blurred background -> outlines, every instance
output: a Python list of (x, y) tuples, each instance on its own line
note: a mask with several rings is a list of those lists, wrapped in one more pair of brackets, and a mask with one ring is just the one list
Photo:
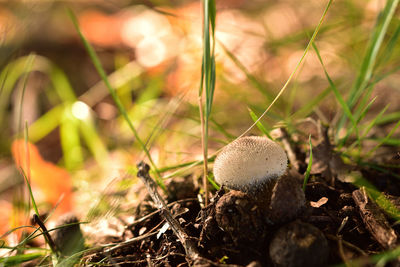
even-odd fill
[[(59, 200), (49, 197), (52, 191), (65, 193), (65, 199), (73, 203), (64, 210), (73, 210), (81, 216), (87, 216), (89, 212), (102, 215), (111, 210), (128, 210), (131, 204), (137, 202), (139, 189), (127, 190), (137, 181), (127, 171), (146, 156), (118, 111), (81, 41), (69, 15), (68, 9), (76, 15), (82, 33), (94, 47), (113, 87), (164, 178), (189, 175), (199, 178), (201, 169), (184, 167), (193, 161), (202, 159), (201, 134), (198, 104), (202, 54), (202, 10), (200, 1), (169, 1), (89, 0), (76, 1), (26, 0), (0, 1), (0, 206), (7, 219), (0, 222), (0, 234), (16, 226), (26, 224), (29, 217), (25, 211), (28, 199), (25, 182), (14, 163), (19, 161), (11, 148), (14, 140), (27, 137), (34, 146), (30, 150), (30, 165), (33, 193), (40, 209), (49, 212)], [(225, 0), (217, 2), (216, 42), (215, 47), (217, 80), (210, 125), (210, 154), (244, 132), (267, 107), (285, 83), (301, 57), (328, 1), (263, 1)], [(316, 41), (324, 65), (339, 91), (344, 95), (349, 91), (359, 71), (377, 15), (385, 5), (385, 1), (346, 0), (334, 1), (328, 12)], [(292, 129), (300, 121), (310, 117), (331, 124), (342, 114), (315, 51), (311, 49), (289, 87), (273, 108), (261, 121), (267, 132), (283, 124)], [(398, 46), (392, 49), (391, 56), (380, 56), (374, 74), (376, 85), (369, 99), (377, 97), (365, 118), (373, 118), (388, 104), (382, 127), (398, 120), (400, 100), (398, 62), (400, 50)], [(388, 28), (388, 39), (397, 32), (398, 17)], [(300, 137), (316, 132), (315, 127), (308, 125)], [(376, 131), (369, 134), (381, 139), (387, 132)], [(128, 201), (115, 201), (119, 191)], [(254, 128), (250, 133), (261, 134), (259, 128)], [(113, 201), (103, 202), (106, 196), (112, 196)]]

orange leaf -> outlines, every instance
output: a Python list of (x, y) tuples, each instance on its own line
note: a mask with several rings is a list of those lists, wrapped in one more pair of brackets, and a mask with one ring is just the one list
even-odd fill
[(72, 191), (72, 182), (69, 173), (64, 169), (50, 162), (44, 160), (41, 156), (36, 146), (31, 143), (27, 143), (23, 140), (15, 140), (12, 145), (12, 155), (17, 166), (23, 170), (26, 175), (30, 178), (32, 185), (40, 189), (45, 196), (47, 202), (51, 204), (53, 207), (61, 200), (56, 211), (60, 214), (71, 211), (73, 206)]

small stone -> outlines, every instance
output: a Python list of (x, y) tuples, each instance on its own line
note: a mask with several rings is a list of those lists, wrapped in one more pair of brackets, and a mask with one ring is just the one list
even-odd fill
[(329, 251), (328, 243), (322, 232), (317, 228), (310, 224), (297, 220), (282, 227), (277, 231), (270, 244), (269, 251), (270, 256), (275, 266), (296, 267), (305, 266), (309, 267), (318, 266), (323, 266), (328, 257)]
[(271, 198), (269, 214), (270, 220), (275, 223), (284, 223), (292, 220), (298, 217), (306, 208), (306, 200), (305, 195), (297, 179), (289, 175), (284, 175), (278, 180), (273, 189)]

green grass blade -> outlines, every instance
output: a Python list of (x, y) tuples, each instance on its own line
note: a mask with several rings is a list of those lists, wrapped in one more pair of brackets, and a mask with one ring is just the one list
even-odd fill
[(289, 118), (290, 116), (290, 115), (295, 108), (295, 100), (297, 99), (297, 95), (299, 87), (300, 87), (298, 82), (295, 80), (291, 89), (288, 94), (287, 99), (285, 102), (283, 109), (282, 107), (283, 113), (285, 118)]
[(375, 79), (367, 86), (373, 86), (384, 79), (391, 75), (400, 71), (400, 65), (397, 65), (390, 70), (384, 73), (379, 75), (375, 75)]
[(149, 135), (146, 141), (146, 146), (149, 147), (152, 145), (156, 138), (162, 134), (162, 132), (166, 130), (168, 124), (171, 120), (173, 116), (178, 109), (181, 105), (184, 98), (184, 94), (181, 95), (176, 97), (169, 100), (168, 104), (163, 108), (161, 109), (163, 113), (163, 115), (159, 118), (155, 124), (153, 129)]
[(215, 0), (210, 0), (209, 9), (209, 17), (211, 25), (212, 34), (213, 38), (215, 33), (216, 19), (216, 4)]
[[(215, 66), (214, 45), (215, 45), (214, 41), (215, 23), (216, 9), (214, 0), (204, 0), (204, 5), (203, 46), (203, 67), (205, 90), (206, 96), (205, 121), (206, 125), (205, 126), (208, 130), (208, 121), (211, 111), (214, 94), (216, 77)], [(206, 129), (206, 135), (208, 133)], [(211, 38), (213, 42), (211, 43)]]
[(200, 79), (199, 94), (199, 98), (202, 97), (204, 85), (204, 74), (205, 76), (204, 71), (205, 67), (204, 66), (204, 55), (202, 58), (201, 74)]
[[(181, 172), (183, 170), (179, 170), (185, 167), (189, 167), (187, 169), (203, 164), (203, 161), (201, 160), (197, 160), (199, 161), (191, 161), (174, 165), (161, 168), (160, 167), (160, 172), (162, 173), (173, 170), (178, 170), (178, 172)], [(212, 156), (208, 158), (208, 163), (210, 163), (214, 162), (215, 158), (215, 156)], [(175, 174), (170, 174), (166, 177), (164, 178), (169, 178), (175, 176), (176, 176), (176, 172)]]
[[(137, 85), (132, 88), (132, 84), (143, 72), (143, 68), (134, 61), (131, 62), (109, 74), (108, 79), (112, 87), (118, 90), (122, 87), (129, 86), (131, 91), (138, 89)], [(89, 106), (92, 107), (101, 101), (105, 97), (109, 94), (109, 89), (105, 86), (102, 80), (95, 84), (80, 96), (79, 95), (79, 100), (85, 103)]]
[(344, 112), (347, 117), (351, 120), (352, 124), (352, 129), (354, 129), (355, 130), (358, 143), (360, 144), (357, 123), (349, 107), (336, 87), (334, 83), (330, 77), (326, 69), (318, 49), (314, 42), (312, 45), (319, 61), (324, 71), (325, 76), (327, 79), (334, 94), (336, 99), (340, 105)]
[(304, 177), (303, 185), (302, 188), (305, 193), (307, 183), (309, 179), (312, 166), (313, 156), (312, 152), (312, 148), (311, 135), (309, 135), (309, 145), (310, 153), (309, 160), (306, 171)]
[(10, 100), (10, 97), (17, 81), (24, 73), (26, 69), (27, 63), (30, 59), (30, 56), (25, 56), (27, 57), (20, 58), (8, 64), (2, 71), (0, 75), (0, 79), (2, 83), (0, 102), (0, 124), (3, 126), (7, 110), (7, 106)]
[[(215, 32), (216, 6), (215, 0), (203, 0), (203, 49), (201, 77), (201, 82), (199, 90), (199, 109), (202, 133), (203, 160), (204, 164), (203, 189), (205, 193), (205, 204), (208, 205), (208, 189), (207, 184), (208, 168), (207, 164), (208, 152), (208, 144), (209, 122), (214, 95), (215, 85), (216, 80), (215, 59), (214, 53), (215, 51), (215, 40), (214, 36)], [(203, 83), (205, 90), (205, 106), (203, 109), (203, 103), (202, 99), (203, 93)], [(211, 38), (212, 40), (212, 46), (211, 43)]]
[(289, 117), (290, 120), (301, 119), (307, 117), (315, 108), (320, 102), (332, 92), (331, 87), (328, 87), (325, 89), (314, 98), (310, 100), (303, 106)]
[(378, 171), (392, 176), (398, 179), (400, 179), (400, 175), (395, 173), (392, 171), (387, 168), (393, 168), (395, 169), (400, 167), (400, 166), (396, 165), (388, 166), (385, 165), (383, 166), (370, 162), (366, 162), (361, 160), (357, 162), (357, 163), (362, 166), (365, 166)]
[[(118, 97), (121, 99), (121, 102), (125, 107), (133, 105), (133, 100), (131, 95), (133, 89), (131, 84), (129, 83), (125, 83), (119, 86), (117, 86), (113, 85), (113, 83), (111, 79), (111, 75), (107, 76), (109, 77), (110, 82), (113, 87), (117, 92)], [(125, 55), (116, 54), (114, 62), (114, 67), (116, 71), (120, 71), (123, 67), (129, 64), (129, 57)]]
[(377, 124), (385, 124), (400, 120), (400, 110), (399, 112), (395, 112), (388, 114), (377, 120)]
[(332, 266), (337, 267), (356, 267), (369, 266), (382, 267), (390, 265), (390, 262), (397, 259), (400, 255), (400, 246), (399, 246), (395, 248), (394, 249), (377, 254), (369, 256), (370, 257), (363, 256), (357, 259), (353, 259), (344, 263), (335, 265)]
[[(359, 123), (364, 117), (367, 113), (369, 109), (370, 109), (376, 98), (375, 96), (370, 102), (364, 109), (358, 117), (359, 118), (356, 118), (357, 127)], [(340, 140), (338, 145), (338, 149), (341, 149), (346, 143), (348, 139), (353, 132), (354, 130), (354, 126), (349, 130), (348, 130), (345, 136)], [(360, 145), (362, 137), (358, 137), (355, 143), (359, 145), (359, 151), (361, 147)]]
[[(22, 227), (17, 227), (12, 230), (11, 231), (22, 228), (32, 228), (35, 230), (31, 233), (16, 245), (17, 246), (12, 247), (10, 253), (18, 249), (20, 249), (24, 247), (29, 242), (35, 239), (36, 237), (41, 236), (44, 234), (38, 230), (40, 229), (32, 226), (20, 226)], [(36, 233), (39, 232), (39, 234)]]
[[(307, 104), (302, 107), (290, 116), (290, 119), (297, 119), (307, 117), (313, 110), (324, 98), (328, 96), (331, 91), (332, 91), (330, 87), (329, 87), (325, 89), (320, 93), (320, 94), (313, 99), (307, 102)], [(400, 70), (400, 66), (398, 66), (384, 74), (375, 77), (374, 81), (369, 84), (368, 87), (373, 86), (377, 83), (389, 76), (399, 71)], [(399, 120), (400, 118), (400, 112), (396, 112), (398, 113), (391, 113), (394, 115), (387, 115), (382, 118), (382, 119), (378, 121), (378, 124), (390, 122)]]
[(215, 190), (219, 190), (221, 187), (216, 183), (213, 175), (212, 174), (207, 177), (209, 182), (213, 187)]
[(19, 110), (18, 127), (18, 131), (21, 132), (22, 132), (22, 128), (23, 118), (22, 119), (23, 113), (23, 107), (24, 97), (28, 80), (30, 72), (31, 72), (34, 64), (35, 59), (35, 55), (34, 54), (30, 54), (27, 59), (25, 67), (25, 74), (23, 78), (23, 87), (22, 87)]
[[(369, 109), (372, 101), (370, 103), (366, 104), (372, 93), (373, 87), (374, 89), (375, 84), (392, 74), (400, 70), (400, 66), (396, 67), (390, 71), (378, 77), (365, 88), (365, 92), (360, 101), (359, 107), (355, 110), (354, 115), (357, 119), (358, 122), (364, 116), (366, 111)], [(398, 119), (394, 117), (392, 121), (397, 121)]]
[(60, 124), (59, 129), (61, 145), (63, 153), (63, 157), (65, 166), (68, 170), (73, 170), (81, 166), (83, 162), (83, 154), (81, 148), (80, 138), (79, 133), (79, 123), (78, 119), (73, 116), (71, 109), (72, 109), (71, 104), (66, 104)]
[(96, 53), (90, 43), (86, 39), (82, 33), (79, 26), (78, 22), (73, 12), (68, 8), (68, 12), (71, 19), (80, 38), (84, 45), (86, 50), (96, 69), (101, 78), (108, 89), (119, 111), (126, 121), (129, 127), (133, 133), (137, 141), (145, 153), (151, 165), (155, 172), (156, 176), (156, 181), (163, 190), (166, 190), (165, 186), (162, 181), (157, 167), (144, 143), (141, 139), (132, 122), (128, 115), (128, 114), (125, 108), (122, 104), (118, 96), (115, 91), (112, 87), (108, 80), (108, 78)]
[(59, 97), (62, 102), (68, 102), (72, 103), (72, 102), (76, 101), (76, 96), (72, 87), (68, 79), (63, 71), (57, 67), (52, 64), (49, 72), (49, 76), (51, 80), (55, 90), (57, 93)]
[(26, 182), (28, 189), (29, 193), (33, 208), (34, 208), (35, 213), (39, 216), (39, 212), (37, 207), (36, 202), (33, 195), (32, 188), (31, 188), (28, 176), (26, 175), (22, 168), (20, 170)]
[(322, 25), (333, 0), (329, 0), (328, 4), (326, 6), (317, 26), (314, 31), (314, 32), (305, 49), (300, 59), (284, 85), (271, 103), (265, 110), (257, 120), (257, 121), (252, 124), (249, 128), (238, 137), (239, 138), (243, 136), (249, 132), (257, 123), (259, 121), (266, 115), (275, 103), (281, 96), (284, 92), (293, 78), (295, 73), (296, 73), (308, 52), (318, 33), (321, 28)]
[(50, 110), (39, 118), (29, 126), (30, 140), (35, 143), (43, 138), (47, 135), (52, 131), (57, 128), (61, 120), (62, 115), (65, 107), (62, 105), (58, 105)]
[(91, 116), (84, 120), (80, 120), (78, 124), (79, 130), (89, 149), (92, 154), (97, 162), (98, 162), (100, 166), (106, 166), (105, 162), (108, 160), (108, 151), (106, 146), (99, 135), (98, 131)]
[[(315, 28), (311, 26), (305, 26), (304, 28), (289, 35), (285, 35), (281, 37), (274, 39), (268, 41), (267, 45), (269, 50), (276, 51), (280, 48), (287, 46), (291, 46), (303, 41), (305, 36), (309, 36), (314, 32)], [(342, 20), (341, 21), (327, 22), (323, 25), (319, 31), (320, 34), (326, 34), (328, 35), (336, 31), (344, 29), (348, 27), (347, 21)], [(261, 37), (266, 38), (263, 34)]]
[(377, 125), (377, 123), (379, 120), (383, 115), (385, 113), (389, 106), (389, 104), (385, 106), (372, 121), (368, 124), (361, 137), (361, 138), (365, 138), (369, 132), (373, 127)]
[(386, 138), (368, 138), (368, 140), (372, 140), (377, 141), (383, 145), (396, 146), (394, 147), (399, 146), (400, 146), (400, 139), (394, 138), (390, 138), (384, 137)]
[(214, 95), (216, 79), (215, 61), (215, 57), (213, 54), (211, 61), (211, 67), (210, 84), (206, 98), (206, 119), (209, 120), (211, 112)]
[(393, 128), (388, 134), (385, 138), (381, 139), (379, 143), (372, 149), (366, 154), (365, 158), (369, 158), (380, 146), (384, 144), (388, 141), (389, 141), (391, 137), (400, 125), (400, 119)]
[(224, 126), (215, 121), (215, 119), (211, 118), (210, 117), (210, 121), (214, 127), (214, 129), (224, 135), (228, 140), (232, 140), (235, 139), (235, 136), (227, 131)]
[[(399, 1), (400, 0), (388, 0), (383, 11), (379, 15), (371, 37), (357, 77), (355, 82), (350, 91), (347, 103), (350, 109), (352, 109), (358, 101), (368, 84), (372, 76), (374, 69), (377, 56), (383, 42), (384, 37), (386, 34), (389, 24), (392, 19)], [(337, 133), (343, 127), (346, 121), (346, 116), (343, 116), (338, 123), (337, 128)]]
[(15, 231), (19, 230), (20, 229), (30, 228), (36, 230), (38, 229), (34, 226), (30, 225), (23, 225), (21, 226), (15, 227), (7, 231), (3, 234), (0, 237), (0, 247), (3, 248), (15, 249), (15, 247), (10, 247), (4, 246), (5, 243), (3, 239)]
[(365, 117), (367, 113), (370, 109), (377, 98), (378, 97), (374, 97), (361, 112), (361, 114), (356, 117), (356, 120), (357, 124)]
[(31, 261), (44, 256), (47, 255), (43, 252), (37, 252), (35, 253), (21, 254), (13, 256), (6, 257), (0, 258), (0, 264), (3, 266), (16, 266), (21, 264), (25, 262)]
[(266, 97), (268, 101), (272, 101), (274, 97), (269, 91), (265, 89), (266, 85), (261, 84), (254, 75), (251, 74), (247, 69), (233, 53), (221, 42), (219, 42), (219, 44), (223, 50), (224, 52), (231, 60), (245, 75), (248, 80), (258, 91)]
[[(261, 122), (262, 121), (258, 121), (256, 125), (260, 131), (270, 139), (273, 140), (273, 139), (269, 133), (269, 132), (264, 126)], [(254, 122), (256, 122), (258, 118), (258, 116), (251, 110), (252, 109), (248, 107), (248, 110), (251, 117)]]
[[(29, 193), (30, 198), (32, 202), (32, 205), (37, 216), (38, 215), (39, 217), (39, 213), (34, 196), (33, 197), (32, 187), (31, 189), (29, 178), (30, 180), (29, 173), (28, 175), (24, 173), (23, 169), (21, 167), (21, 172), (24, 177), (26, 181)], [(29, 139), (28, 136), (28, 126), (26, 121), (24, 134), (25, 144), (25, 149), (28, 149), (28, 145), (27, 144)], [(26, 153), (27, 157), (29, 157), (29, 153)], [(27, 162), (29, 162), (31, 160), (28, 158)], [(27, 168), (30, 168), (30, 166), (27, 166)], [(28, 150), (27, 152), (29, 152)]]
[(398, 4), (398, 0), (388, 0), (384, 9), (382, 13), (378, 17), (376, 25), (373, 32), (363, 61), (361, 67), (359, 74), (357, 78), (354, 86), (350, 92), (348, 103), (350, 107), (353, 107), (369, 81), (372, 76), (376, 59), (380, 48), (383, 42), (383, 40), (390, 22), (391, 21), (395, 11)]
[[(166, 179), (184, 174), (189, 170), (193, 168), (194, 167), (204, 164), (203, 160), (197, 160), (199, 161), (194, 161), (181, 164), (177, 165), (164, 168), (164, 170), (168, 170), (177, 169), (176, 171), (165, 176), (163, 177)], [(207, 159), (207, 163), (214, 162), (216, 155), (212, 155)], [(183, 165), (183, 169), (182, 167)]]
[(1, 74), (0, 75), (0, 100), (2, 95), (2, 94), (4, 90), (6, 81), (9, 74), (10, 69), (8, 64), (3, 70)]
[[(32, 142), (36, 142), (42, 139), (52, 131), (59, 125), (64, 109), (64, 104), (60, 104), (54, 107), (31, 124), (29, 129), (30, 135), (30, 139)], [(109, 79), (111, 84), (114, 86), (120, 87), (125, 85), (135, 77), (141, 73), (141, 68), (132, 62), (111, 74)], [(91, 106), (95, 105), (101, 99), (105, 97), (107, 93), (102, 91), (107, 90), (107, 89), (101, 86), (99, 82), (78, 98), (83, 102)], [(65, 86), (70, 89), (71, 87), (68, 80), (62, 72), (62, 78), (56, 78), (59, 74), (55, 76), (51, 76), (51, 79), (55, 88), (62, 88)], [(68, 97), (69, 93), (63, 97), (70, 100), (75, 98), (73, 97)], [(0, 98), (0, 118), (1, 116), (1, 112), (2, 98)], [(59, 85), (58, 82), (62, 82)]]
[(379, 57), (377, 62), (376, 65), (377, 67), (388, 61), (390, 61), (389, 60), (393, 54), (394, 50), (398, 45), (399, 40), (400, 36), (400, 24), (398, 20), (397, 21), (397, 25), (396, 29), (392, 35), (386, 46), (382, 56)]
[[(373, 127), (377, 125), (377, 123), (382, 116), (386, 111), (389, 106), (389, 105), (390, 104), (386, 105), (384, 109), (382, 109), (378, 115), (369, 123), (368, 124), (360, 137), (361, 141), (362, 139), (363, 141)], [(346, 151), (351, 151), (356, 143), (355, 141), (354, 143), (349, 146)]]

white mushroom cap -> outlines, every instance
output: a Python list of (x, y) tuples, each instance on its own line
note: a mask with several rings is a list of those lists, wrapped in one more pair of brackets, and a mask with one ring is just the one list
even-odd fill
[(287, 165), (287, 157), (283, 149), (276, 143), (266, 137), (256, 136), (243, 137), (227, 145), (216, 158), (214, 164), (214, 175), (215, 179), (219, 184), (224, 185), (232, 189), (241, 190), (250, 190), (255, 189), (261, 185), (280, 177), (286, 171)]

